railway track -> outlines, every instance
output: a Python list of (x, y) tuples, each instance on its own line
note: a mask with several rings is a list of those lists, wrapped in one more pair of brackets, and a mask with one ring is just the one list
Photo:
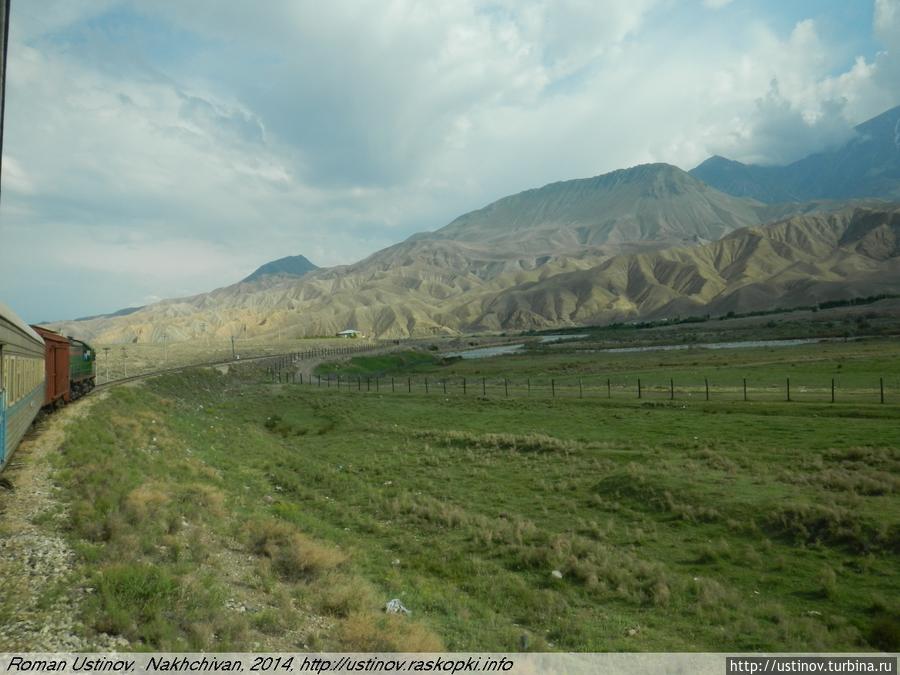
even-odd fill
[[(96, 385), (92, 391), (97, 391), (110, 387), (165, 374), (181, 372), (191, 368), (204, 367), (213, 367), (229, 365), (238, 365), (252, 362), (271, 361), (279, 362), (289, 358), (291, 364), (301, 361), (324, 361), (331, 357), (351, 356), (363, 353), (382, 353), (413, 348), (431, 343), (431, 340), (418, 340), (404, 341), (400, 344), (393, 343), (387, 344), (371, 344), (355, 347), (319, 348), (298, 352), (291, 352), (234, 359), (230, 359), (190, 364), (157, 370), (126, 377), (118, 378)], [(510, 343), (509, 338), (504, 340), (479, 343), (479, 347), (486, 347)], [(311, 374), (311, 367), (318, 364), (309, 364), (306, 370), (307, 374)]]
[(206, 362), (190, 364), (172, 367), (115, 379), (94, 386), (92, 392), (106, 389), (110, 387), (165, 374), (178, 373), (193, 368), (226, 366), (268, 361), (281, 362), (287, 360), (291, 363), (315, 359), (325, 359), (330, 357), (349, 356), (357, 354), (391, 350), (395, 345), (381, 345), (375, 344), (356, 347), (322, 348), (309, 350), (301, 352), (292, 352)]

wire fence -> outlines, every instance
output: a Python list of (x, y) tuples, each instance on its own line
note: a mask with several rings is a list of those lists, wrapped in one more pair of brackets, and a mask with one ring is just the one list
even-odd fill
[(292, 366), (292, 358), (266, 365), (267, 382), (295, 384), (350, 393), (370, 393), (505, 398), (537, 397), (544, 398), (638, 399), (645, 401), (735, 401), (865, 403), (888, 403), (892, 392), (896, 401), (900, 401), (900, 383), (890, 382), (890, 389), (882, 376), (866, 382), (857, 377), (850, 381), (833, 378), (816, 378), (801, 382), (787, 377), (778, 382), (764, 382), (751, 378), (699, 378), (677, 381), (673, 378), (604, 376), (511, 378), (494, 376), (470, 377), (327, 375), (305, 375)]

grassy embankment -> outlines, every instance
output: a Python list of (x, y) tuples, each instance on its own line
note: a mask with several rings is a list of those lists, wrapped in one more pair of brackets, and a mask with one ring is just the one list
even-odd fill
[[(139, 388), (118, 389), (69, 435), (59, 477), (71, 502), (71, 536), (78, 545), (87, 582), (97, 589), (86, 610), (89, 629), (119, 632), (150, 647), (243, 648), (295, 630), (297, 643), (334, 648), (425, 648), (442, 643), (450, 649), (679, 650), (804, 650), (897, 649), (900, 596), (900, 406), (872, 403), (756, 402), (577, 398), (488, 396), (381, 394), (259, 382), (260, 377), (203, 371), (157, 378)], [(852, 344), (831, 346), (823, 361), (821, 347), (705, 353), (631, 354), (609, 359), (573, 351), (439, 366), (397, 356), (355, 360), (345, 372), (397, 374), (432, 368), (434, 373), (565, 373), (573, 366), (648, 378), (682, 369), (685, 374), (795, 371), (825, 379), (841, 363), (841, 377), (898, 376), (895, 346)], [(388, 623), (380, 608), (397, 596), (414, 614)], [(222, 611), (238, 595), (251, 611)], [(225, 573), (243, 560), (236, 581)]]
[(385, 602), (372, 585), (353, 569), (346, 546), (314, 539), (276, 513), (282, 497), (275, 466), (285, 449), (275, 418), (263, 413), (269, 393), (240, 378), (207, 369), (159, 378), (146, 386), (119, 387), (97, 405), (93, 415), (69, 431), (56, 478), (68, 503), (68, 532), (81, 561), (78, 582), (91, 589), (82, 617), (85, 631), (123, 635), (135, 649), (265, 649), (433, 650), (443, 646), (438, 638), (417, 622), (386, 616), (379, 611)]

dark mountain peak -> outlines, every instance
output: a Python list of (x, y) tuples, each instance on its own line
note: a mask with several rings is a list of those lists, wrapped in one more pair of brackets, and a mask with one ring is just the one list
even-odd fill
[(785, 166), (762, 166), (742, 163), (717, 156), (709, 158), (690, 171), (691, 175), (722, 191), (735, 196), (750, 197), (769, 203), (866, 198), (900, 199), (900, 105), (856, 126), (854, 137), (839, 148), (813, 154)]
[(714, 155), (705, 160), (689, 173), (693, 175), (695, 171), (701, 170), (703, 168), (739, 167), (743, 167), (745, 165), (735, 160), (729, 159), (720, 155)]
[(670, 189), (676, 193), (681, 193), (686, 185), (703, 189), (703, 183), (674, 165), (663, 163), (647, 163), (586, 178), (574, 179), (555, 182), (505, 197), (489, 205), (484, 209), (494, 209), (501, 206), (526, 200), (554, 199), (564, 194), (570, 198), (580, 198), (589, 193), (597, 194), (628, 189), (636, 185)]
[(895, 132), (898, 132), (897, 125), (900, 124), (900, 106), (896, 106), (856, 126), (855, 129), (860, 135), (870, 137), (882, 137), (893, 136)]
[(598, 186), (613, 186), (625, 183), (629, 183), (666, 180), (674, 180), (694, 182), (693, 178), (686, 172), (676, 166), (665, 163), (647, 163), (616, 170), (589, 178), (572, 181), (566, 181), (562, 183), (581, 182)]
[(241, 281), (242, 283), (254, 281), (267, 276), (286, 276), (299, 277), (319, 268), (302, 255), (284, 257), (267, 263), (259, 267), (251, 274)]

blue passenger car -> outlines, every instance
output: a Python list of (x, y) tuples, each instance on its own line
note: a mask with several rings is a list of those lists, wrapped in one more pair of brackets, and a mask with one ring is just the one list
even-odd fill
[(15, 449), (43, 405), (45, 381), (45, 365), (44, 360), (45, 348), (43, 339), (7, 306), (0, 302), (0, 470), (6, 465)]

